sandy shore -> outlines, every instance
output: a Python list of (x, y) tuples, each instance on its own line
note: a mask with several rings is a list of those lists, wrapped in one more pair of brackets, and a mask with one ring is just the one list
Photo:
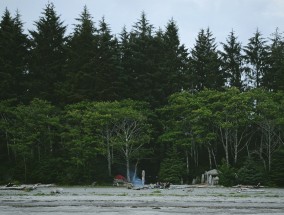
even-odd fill
[[(139, 214), (156, 215), (163, 214), (259, 214), (284, 214), (284, 189), (277, 189), (267, 188), (252, 190), (242, 190), (235, 188), (207, 187), (199, 188), (187, 186), (171, 186), (171, 189), (145, 189), (137, 190), (120, 187), (99, 188), (95, 187), (46, 187), (38, 188), (29, 192), (13, 190), (0, 190), (0, 215), (32, 214), (39, 215), (53, 214), (57, 215), (78, 214), (107, 214), (111, 215), (118, 214), (130, 215)], [(60, 193), (54, 194), (57, 189)]]

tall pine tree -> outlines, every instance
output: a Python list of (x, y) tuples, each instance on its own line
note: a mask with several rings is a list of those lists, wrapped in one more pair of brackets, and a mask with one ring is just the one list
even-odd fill
[(154, 65), (152, 48), (153, 36), (153, 27), (146, 18), (146, 14), (143, 12), (140, 19), (136, 22), (130, 34), (129, 42), (131, 53), (129, 68), (127, 70), (130, 74), (127, 74), (132, 82), (131, 98), (139, 100), (143, 100), (153, 102), (154, 99), (152, 91), (153, 87), (153, 81)]
[(134, 77), (132, 74), (131, 64), (132, 60), (132, 54), (130, 42), (130, 34), (127, 30), (125, 26), (124, 26), (121, 33), (120, 32), (119, 43), (120, 63), (119, 63), (121, 70), (120, 69), (121, 72), (119, 78), (119, 82), (121, 83), (120, 88), (120, 95), (124, 98), (130, 98), (134, 97), (132, 92), (134, 88)]
[(119, 90), (119, 86), (120, 86), (118, 77), (120, 73), (119, 70), (120, 69), (119, 64), (119, 57), (118, 42), (116, 38), (112, 34), (111, 36), (111, 31), (108, 25), (105, 21), (104, 16), (99, 23), (98, 33), (97, 50), (94, 61), (96, 73), (95, 91), (96, 99), (101, 101), (103, 100), (112, 101), (121, 98)]
[(223, 47), (223, 51), (221, 53), (222, 67), (227, 78), (227, 84), (232, 87), (235, 87), (242, 91), (243, 88), (242, 77), (244, 74), (244, 59), (242, 53), (241, 54), (242, 48), (241, 43), (237, 41), (237, 37), (235, 35), (234, 31), (232, 31), (226, 40), (226, 43), (221, 43)]
[(271, 45), (270, 45), (268, 50), (269, 54), (268, 59), (268, 69), (264, 71), (263, 78), (263, 86), (267, 89), (272, 91), (283, 90), (284, 90), (284, 40), (282, 34), (276, 29), (272, 36), (274, 36), (270, 39), (271, 41)]
[(31, 58), (29, 62), (29, 80), (30, 84), (29, 89), (30, 93), (30, 97), (35, 97), (48, 100), (57, 103), (59, 102), (57, 98), (58, 93), (57, 92), (61, 86), (62, 82), (65, 80), (65, 75), (63, 72), (63, 66), (66, 60), (65, 47), (67, 39), (65, 35), (66, 28), (60, 20), (60, 17), (56, 13), (53, 3), (48, 3), (42, 14), (42, 17), (40, 17), (39, 21), (35, 22), (36, 30), (30, 31), (31, 37), (32, 46), (31, 51)]
[(184, 88), (186, 89), (190, 87), (188, 83), (189, 79), (188, 74), (188, 55), (187, 50), (183, 44), (180, 44), (179, 34), (178, 33), (178, 27), (172, 18), (167, 24), (165, 32), (163, 36), (164, 48), (160, 51), (164, 52), (163, 68), (160, 75), (165, 77), (165, 83), (161, 87), (165, 89), (165, 93), (166, 97), (176, 92), (180, 91)]
[(225, 82), (225, 77), (221, 70), (220, 65), (221, 67), (221, 62), (217, 52), (217, 46), (215, 42), (215, 39), (212, 34), (208, 27), (207, 30), (201, 29), (196, 40), (196, 43), (191, 51), (190, 63), (191, 77), (190, 84), (191, 82), (191, 89), (200, 91), (206, 88), (220, 90), (224, 86)]
[(266, 71), (268, 66), (267, 67), (268, 48), (266, 40), (264, 39), (258, 29), (257, 29), (254, 35), (254, 36), (249, 39), (249, 43), (244, 47), (245, 56), (248, 66), (247, 70), (248, 72), (248, 84), (252, 86), (250, 87), (257, 88), (261, 86), (262, 86), (263, 78), (263, 76)]
[(71, 103), (78, 102), (84, 100), (93, 100), (95, 96), (95, 91), (96, 73), (94, 65), (94, 61), (95, 55), (97, 51), (97, 42), (98, 38), (97, 34), (97, 30), (90, 14), (86, 6), (85, 6), (80, 16), (75, 20), (79, 23), (75, 25), (74, 32), (71, 36), (67, 46), (67, 61), (64, 69), (66, 72), (66, 82), (62, 91), (62, 96), (64, 96), (67, 103)]
[(23, 32), (23, 25), (20, 19), (20, 15), (17, 11), (15, 18), (11, 16), (9, 11), (6, 9), (0, 23), (0, 99), (7, 99), (16, 98), (20, 101), (23, 101), (23, 97), (26, 91), (25, 86), (25, 75), (27, 71), (27, 63), (29, 43), (27, 36)]

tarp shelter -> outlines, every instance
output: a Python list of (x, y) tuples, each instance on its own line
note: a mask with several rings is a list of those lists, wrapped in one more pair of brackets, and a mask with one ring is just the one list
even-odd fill
[(120, 175), (116, 175), (114, 178), (114, 179), (119, 180), (127, 181), (126, 180), (126, 178), (124, 176)]
[(120, 175), (116, 175), (114, 178), (113, 182), (113, 186), (125, 186), (123, 185), (127, 184), (127, 180), (124, 176)]

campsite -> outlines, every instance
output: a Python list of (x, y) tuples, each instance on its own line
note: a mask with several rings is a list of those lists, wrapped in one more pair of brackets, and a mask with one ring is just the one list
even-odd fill
[(154, 1), (108, 0), (104, 1), (46, 0), (0, 0), (0, 211), (0, 215), (32, 215), (103, 214), (107, 215), (220, 214), (284, 214), (284, 8), (284, 0), (184, 0)]

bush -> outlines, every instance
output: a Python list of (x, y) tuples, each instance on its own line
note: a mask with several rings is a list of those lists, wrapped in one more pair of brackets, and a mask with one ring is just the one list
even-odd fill
[(258, 164), (262, 162), (258, 162), (258, 161), (252, 158), (248, 158), (244, 163), (243, 167), (239, 169), (237, 174), (238, 176), (238, 183), (241, 184), (252, 185), (256, 185), (259, 183), (263, 184), (267, 184), (267, 179), (264, 168), (262, 164)]
[(275, 153), (272, 161), (270, 177), (270, 181), (272, 185), (274, 185), (284, 187), (284, 147), (282, 147), (276, 152)]
[(226, 162), (223, 158), (222, 163), (222, 164), (218, 169), (220, 173), (219, 174), (219, 184), (223, 185), (224, 186), (232, 186), (236, 184), (236, 170), (232, 167), (229, 164), (228, 166)]
[(159, 175), (159, 179), (160, 178), (162, 182), (168, 182), (176, 184), (178, 184), (180, 183), (183, 176), (183, 174), (185, 171), (185, 166), (184, 162), (180, 159), (180, 157), (176, 151), (177, 150), (172, 150), (174, 151), (169, 154), (168, 153), (168, 157), (164, 159), (161, 163)]

